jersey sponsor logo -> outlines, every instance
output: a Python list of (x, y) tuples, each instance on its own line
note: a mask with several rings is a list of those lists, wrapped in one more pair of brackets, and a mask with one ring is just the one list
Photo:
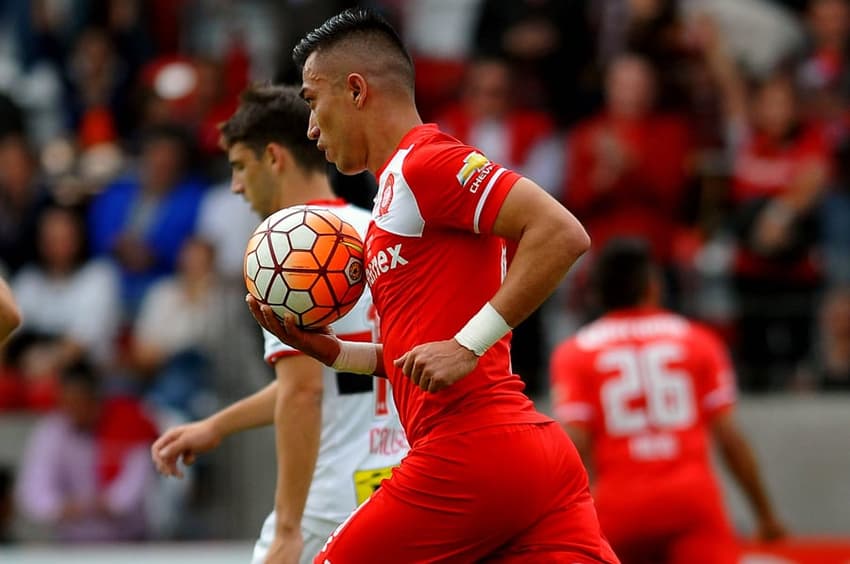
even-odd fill
[(390, 174), (385, 181), (381, 194), (378, 212), (378, 217), (384, 216), (388, 213), (394, 194), (394, 175)]
[(456, 177), (461, 186), (466, 187), (474, 175), (475, 179), (469, 187), (470, 193), (476, 193), (485, 179), (497, 166), (490, 162), (485, 156), (478, 152), (473, 151), (464, 159), (462, 167), (457, 174)]
[(376, 253), (369, 262), (367, 269), (367, 280), (371, 287), (382, 274), (408, 264), (408, 260), (401, 256), (402, 244), (400, 243), (381, 250)]

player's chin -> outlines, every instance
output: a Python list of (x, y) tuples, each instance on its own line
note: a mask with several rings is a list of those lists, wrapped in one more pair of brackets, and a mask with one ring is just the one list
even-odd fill
[(341, 158), (337, 158), (333, 160), (327, 159), (332, 162), (340, 173), (346, 175), (355, 175), (366, 170), (365, 164), (355, 162)]

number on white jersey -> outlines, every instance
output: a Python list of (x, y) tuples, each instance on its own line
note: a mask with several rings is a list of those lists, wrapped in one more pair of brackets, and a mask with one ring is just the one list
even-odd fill
[[(650, 428), (671, 430), (688, 426), (696, 419), (696, 408), (690, 375), (680, 369), (672, 368), (671, 364), (684, 360), (685, 352), (680, 344), (673, 342), (657, 342), (639, 346), (622, 346), (604, 352), (597, 358), (597, 369), (602, 372), (616, 371), (616, 377), (605, 382), (601, 388), (601, 397), (606, 427), (611, 436), (630, 435), (643, 432)], [(645, 407), (634, 407), (629, 404), (640, 397), (645, 397)]]

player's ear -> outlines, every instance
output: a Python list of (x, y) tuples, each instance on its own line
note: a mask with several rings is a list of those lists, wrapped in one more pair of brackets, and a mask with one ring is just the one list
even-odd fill
[(349, 96), (357, 108), (362, 108), (365, 102), (367, 94), (367, 84), (365, 79), (360, 73), (350, 73), (347, 78), (347, 85)]
[(264, 157), (268, 159), (268, 163), (276, 172), (281, 173), (287, 168), (292, 160), (292, 153), (285, 147), (277, 143), (269, 143), (266, 147), (266, 152)]

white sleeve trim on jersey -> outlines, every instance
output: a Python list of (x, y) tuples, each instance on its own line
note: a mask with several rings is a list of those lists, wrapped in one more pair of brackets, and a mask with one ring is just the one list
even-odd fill
[(724, 386), (706, 394), (703, 399), (703, 407), (706, 409), (714, 409), (725, 405), (734, 403), (736, 398), (736, 393), (733, 387)]
[(487, 199), (495, 183), (498, 179), (506, 170), (505, 168), (500, 168), (493, 176), (486, 186), (477, 204), (474, 214), (474, 222), (473, 227), (476, 234), (480, 233), (479, 224), (480, 216)]
[(578, 402), (572, 402), (557, 406), (554, 411), (557, 419), (562, 422), (570, 422), (575, 421), (588, 422), (593, 418), (594, 410), (591, 404)]

